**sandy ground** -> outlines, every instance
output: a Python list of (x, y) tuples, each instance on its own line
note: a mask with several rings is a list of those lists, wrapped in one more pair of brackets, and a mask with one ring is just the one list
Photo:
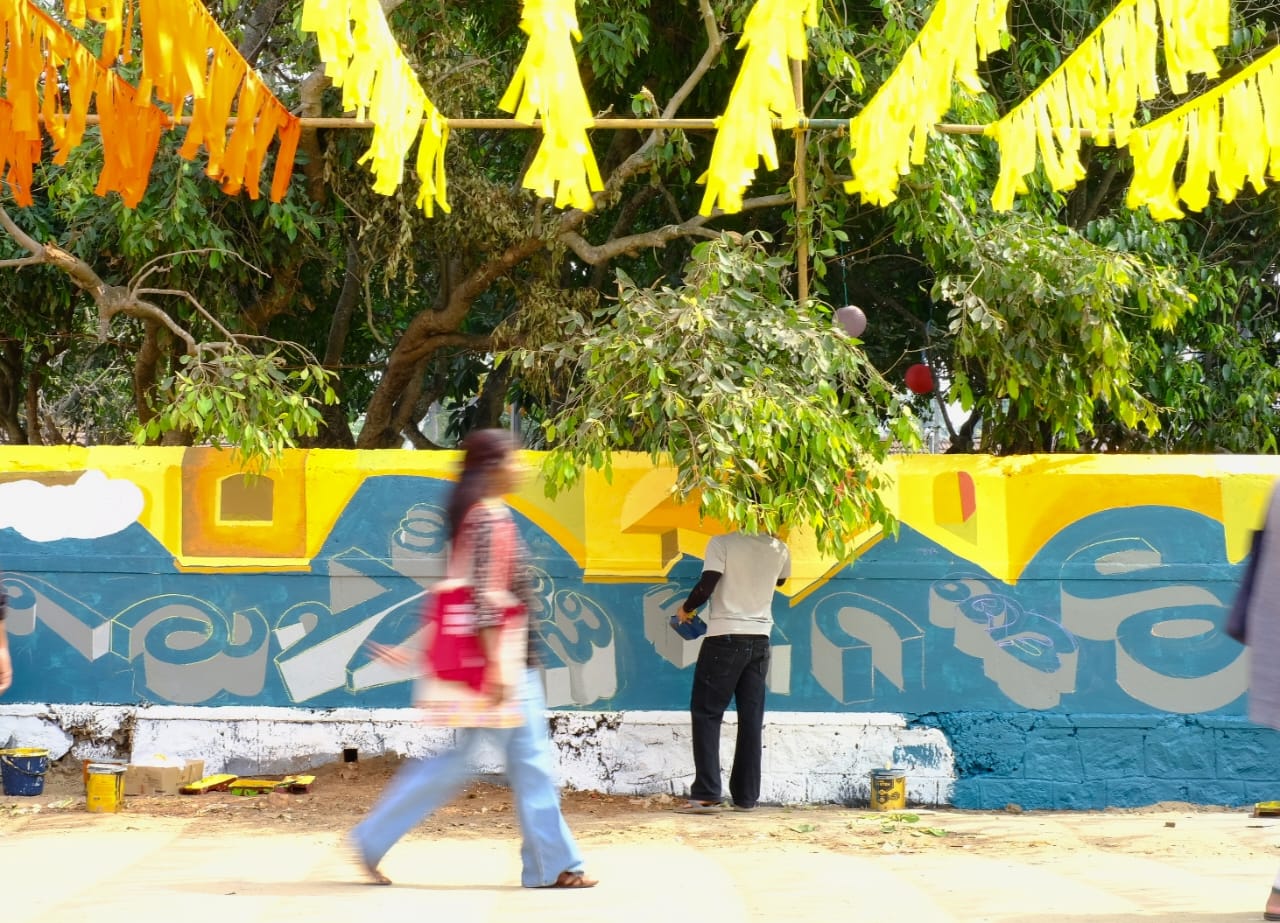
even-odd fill
[(1167, 804), (1148, 809), (1095, 812), (976, 812), (912, 808), (891, 814), (839, 806), (769, 807), (708, 817), (677, 814), (671, 797), (625, 797), (566, 791), (564, 810), (599, 887), (580, 894), (532, 892), (519, 888), (518, 829), (509, 793), (500, 785), (477, 783), (396, 846), (383, 865), (396, 887), (368, 888), (343, 847), (343, 835), (365, 814), (400, 761), (381, 758), (319, 767), (312, 790), (306, 794), (129, 796), (120, 814), (89, 814), (79, 764), (54, 764), (39, 797), (0, 797), (0, 910), (20, 919), (142, 923), (178, 917), (185, 923), (252, 923), (299, 918), (314, 923), (365, 918), (563, 923), (610, 920), (680, 923), (852, 920), (891, 923), (1216, 923), (1261, 919), (1261, 906), (1280, 860), (1280, 818), (1253, 818), (1249, 811)]
[[(881, 813), (835, 805), (775, 807), (763, 806), (750, 813), (730, 812), (718, 817), (694, 817), (674, 813), (679, 801), (664, 795), (635, 797), (566, 790), (562, 804), (571, 827), (585, 849), (592, 843), (694, 842), (712, 848), (749, 842), (764, 849), (821, 852), (918, 853), (968, 850), (991, 856), (1062, 855), (1084, 848), (1122, 851), (1132, 855), (1258, 858), (1260, 853), (1280, 858), (1280, 819), (1252, 817), (1248, 809), (1224, 809), (1172, 803), (1142, 809), (1095, 812), (980, 812), (910, 807), (903, 812)], [(199, 827), (213, 831), (268, 830), (279, 833), (344, 832), (356, 824), (370, 808), (401, 761), (394, 757), (381, 757), (348, 764), (336, 762), (308, 771), (317, 778), (308, 793), (245, 796), (214, 792), (201, 795), (127, 796), (122, 813), (144, 830), (149, 819), (201, 819)], [(509, 790), (503, 785), (476, 781), (453, 802), (410, 834), (410, 838), (518, 838), (519, 832)], [(51, 764), (42, 795), (33, 797), (0, 796), (0, 835), (19, 829), (37, 817), (85, 815), (85, 791), (80, 763), (67, 759)]]

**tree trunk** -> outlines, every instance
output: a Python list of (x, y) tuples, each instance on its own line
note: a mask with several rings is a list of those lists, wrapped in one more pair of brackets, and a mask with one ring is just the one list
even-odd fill
[(135, 359), (133, 374), (133, 389), (136, 414), (141, 425), (148, 423), (156, 414), (151, 401), (158, 379), (158, 369), (161, 358), (160, 337), (160, 325), (154, 322), (148, 321), (144, 325), (144, 334), (142, 344)]
[[(362, 286), (362, 269), (357, 242), (349, 236), (346, 243), (346, 256), (343, 286), (334, 305), (325, 352), (321, 360), (322, 367), (332, 370), (341, 365), (354, 311), (359, 303)], [(348, 421), (344, 394), (338, 382), (338, 404), (321, 406), (321, 412), (324, 424), (316, 438), (309, 441), (309, 445), (328, 448), (354, 448), (356, 443)]]
[(512, 376), (512, 367), (510, 362), (504, 358), (488, 376), (477, 399), (473, 423), (473, 428), (495, 428), (501, 426), (501, 418), (506, 408), (506, 399)]
[(28, 445), (44, 445), (40, 415), (40, 397), (48, 355), (42, 350), (35, 350), (32, 355), (32, 366), (27, 376), (24, 406), (25, 424), (24, 428), (28, 436)]
[(19, 412), (23, 390), (22, 383), (23, 355), (21, 346), (15, 339), (4, 342), (3, 354), (0, 358), (0, 428), (4, 433), (6, 443), (17, 445), (26, 444), (27, 440)]
[(510, 247), (499, 256), (474, 271), (451, 290), (443, 309), (422, 311), (413, 319), (389, 356), (386, 370), (369, 403), (364, 426), (357, 442), (358, 449), (387, 448), (399, 445), (400, 429), (396, 424), (395, 414), (401, 395), (422, 366), (437, 350), (446, 346), (464, 343), (469, 339), (458, 332), (473, 302), (498, 279), (522, 262), (545, 247), (544, 239), (531, 237)]
[(257, 0), (244, 25), (243, 35), (237, 51), (246, 59), (250, 67), (255, 67), (259, 54), (265, 48), (271, 32), (281, 13), (288, 4), (288, 0)]

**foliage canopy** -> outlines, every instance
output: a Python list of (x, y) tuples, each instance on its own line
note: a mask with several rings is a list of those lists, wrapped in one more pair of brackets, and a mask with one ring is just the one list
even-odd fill
[[(477, 129), (453, 132), (447, 158), (453, 213), (428, 220), (413, 209), (413, 189), (379, 197), (359, 161), (369, 137), (359, 131), (307, 130), (290, 192), (281, 204), (225, 197), (169, 136), (138, 208), (92, 195), (102, 154), (93, 129), (65, 165), (42, 167), (33, 208), (15, 211), (0, 258), (23, 262), (52, 245), (66, 260), (8, 268), (0, 352), (0, 438), (9, 443), (215, 441), (269, 454), (288, 444), (370, 448), (449, 445), (468, 427), (520, 423), (530, 445), (559, 447), (557, 484), (572, 480), (565, 459), (591, 465), (608, 448), (664, 449), (711, 515), (815, 520), (841, 483), (833, 465), (871, 473), (883, 440), (902, 436), (907, 401), (953, 451), (1275, 451), (1280, 374), (1275, 190), (1245, 196), (1164, 225), (1123, 205), (1131, 164), (1125, 150), (1086, 148), (1086, 177), (1069, 194), (1052, 193), (1038, 176), (1006, 216), (989, 207), (998, 166), (995, 145), (986, 137), (938, 135), (889, 208), (872, 208), (843, 193), (849, 154), (838, 132), (811, 131), (802, 140), (808, 174), (803, 208), (793, 185), (796, 137), (779, 134), (780, 170), (759, 175), (740, 215), (697, 215), (712, 133), (671, 130), (596, 132), (591, 136), (607, 184), (593, 213), (557, 211), (518, 186), (537, 133)], [(592, 105), (611, 115), (714, 116), (723, 110), (742, 55), (733, 47), (752, 0), (592, 0), (580, 3), (580, 66)], [(492, 115), (524, 47), (510, 3), (383, 0), (393, 29), (435, 105), (450, 115)], [(825, 2), (804, 69), (805, 111), (814, 118), (846, 118), (861, 110), (905, 52), (932, 8), (927, 0), (864, 4)], [(947, 120), (987, 124), (1017, 105), (1101, 20), (1110, 6), (1079, 0), (1018, 0), (1010, 5), (1010, 43), (982, 66), (987, 95), (956, 94)], [(285, 102), (304, 117), (341, 114), (309, 42), (296, 31), (297, 0), (209, 3), (211, 11)], [(1227, 76), (1265, 53), (1280, 22), (1280, 3), (1236, 3), (1231, 44), (1219, 53)], [(812, 493), (751, 513), (750, 465), (788, 465), (812, 479)], [(859, 304), (870, 320), (861, 345), (830, 336), (829, 306)], [(933, 367), (940, 394), (910, 399), (901, 386), (903, 369), (921, 360)], [(698, 442), (671, 426), (685, 388), (699, 388)], [(795, 304), (797, 241), (805, 241), (816, 301)], [(815, 449), (813, 430), (822, 419), (862, 429)], [(597, 367), (645, 371), (630, 388), (601, 379)], [(1149, 121), (1179, 102), (1167, 92), (1141, 113)], [(715, 473), (737, 471), (734, 508)], [(561, 349), (560, 370), (523, 358)], [(751, 370), (797, 369), (801, 380), (758, 374)], [(715, 339), (713, 331), (750, 329), (755, 337)], [(672, 338), (696, 334), (710, 340), (676, 349)], [(701, 350), (733, 362), (701, 364)], [(848, 497), (871, 484), (854, 478)]]
[(542, 363), (569, 369), (573, 385), (557, 414), (546, 422), (545, 433), (555, 447), (543, 470), (553, 491), (573, 486), (587, 467), (611, 471), (610, 456), (614, 450), (640, 451), (676, 470), (675, 495), (680, 502), (695, 495), (704, 516), (749, 532), (776, 533), (809, 526), (823, 547), (841, 554), (857, 536), (873, 526), (894, 527), (881, 498), (881, 467), (892, 439), (906, 449), (918, 445), (915, 416), (869, 362), (855, 340), (845, 337), (812, 305), (798, 305), (786, 290), (789, 262), (766, 251), (767, 237), (727, 235), (695, 246), (681, 286), (641, 287), (622, 274), (617, 304), (598, 309), (588, 321), (565, 324), (566, 339), (522, 356), (526, 368)]

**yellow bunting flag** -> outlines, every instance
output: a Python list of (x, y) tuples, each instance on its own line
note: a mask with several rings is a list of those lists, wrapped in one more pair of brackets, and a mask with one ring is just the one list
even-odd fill
[(554, 199), (557, 208), (569, 206), (587, 211), (595, 208), (592, 193), (604, 188), (587, 132), (594, 122), (578, 68), (572, 40), (580, 38), (574, 0), (523, 0), (520, 28), (529, 36), (527, 47), (515, 74), (498, 107), (514, 114), (517, 121), (530, 123), (541, 117), (542, 140), (521, 185), (542, 197)]
[(767, 170), (777, 169), (778, 161), (772, 121), (777, 117), (783, 129), (793, 128), (804, 114), (796, 102), (790, 61), (808, 59), (806, 27), (815, 27), (818, 22), (817, 0), (757, 0), (746, 20), (738, 47), (747, 49), (724, 114), (717, 120), (717, 134), (707, 172), (697, 181), (707, 185), (700, 211), (707, 216), (717, 207), (730, 214), (742, 210), (744, 193), (755, 177), (756, 170), (762, 160)]
[(449, 212), (444, 164), (449, 128), (426, 95), (392, 33), (378, 0), (304, 0), (300, 28), (315, 35), (326, 73), (343, 93), (343, 107), (375, 123), (371, 145), (360, 162), (369, 164), (375, 178), (374, 189), (381, 194), (392, 195), (402, 184), (405, 162), (415, 139), (420, 143), (415, 167), (422, 186), (416, 204), (432, 217), (435, 204)]
[(1201, 74), (1207, 77), (1217, 77), (1220, 65), (1213, 50), (1228, 44), (1230, 40), (1230, 0), (1158, 0), (1163, 29), (1166, 70), (1171, 88), (1178, 96), (1188, 92), (1187, 73)]
[(939, 0), (929, 18), (897, 67), (861, 112), (850, 121), (850, 138), (852, 179), (845, 184), (845, 191), (878, 206), (895, 200), (900, 179), (925, 160), (929, 135), (951, 106), (953, 82), (958, 82), (972, 94), (984, 91), (977, 72), (978, 62), (999, 49), (1007, 30), (1007, 0)]
[[(1128, 140), (1135, 173), (1126, 198), (1131, 209), (1145, 205), (1158, 221), (1184, 216), (1180, 201), (1195, 212), (1204, 209), (1210, 198), (1211, 181), (1221, 201), (1231, 202), (1247, 183), (1258, 193), (1271, 181), (1280, 179), (1280, 48), (1274, 49), (1230, 79), (1153, 122), (1134, 130)], [(1175, 178), (1185, 152), (1186, 160), (1180, 185)]]
[(1056, 190), (1071, 189), (1086, 173), (1078, 155), (1084, 133), (1089, 133), (1097, 144), (1125, 145), (1133, 128), (1138, 102), (1154, 98), (1158, 92), (1156, 61), (1160, 32), (1156, 20), (1157, 7), (1163, 27), (1166, 66), (1171, 87), (1185, 93), (1187, 72), (1216, 76), (1218, 65), (1214, 49), (1229, 41), (1229, 4), (1220, 0), (1123, 0), (1042, 85), (986, 131), (1000, 146), (1002, 169), (991, 199), (995, 210), (1009, 210), (1016, 195), (1027, 192), (1026, 177), (1042, 162), (1049, 185)]

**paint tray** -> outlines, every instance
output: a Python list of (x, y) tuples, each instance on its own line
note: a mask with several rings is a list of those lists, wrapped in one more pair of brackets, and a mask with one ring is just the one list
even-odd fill
[(229, 791), (234, 794), (243, 795), (254, 795), (273, 791), (281, 785), (280, 780), (250, 779), (237, 779), (229, 784)]
[(1280, 801), (1257, 802), (1254, 807), (1253, 817), (1280, 817)]
[(238, 777), (231, 774), (214, 774), (200, 779), (194, 782), (180, 786), (179, 792), (183, 794), (204, 794), (210, 792), (220, 792), (227, 791), (231, 783), (235, 782)]
[(315, 775), (291, 775), (283, 777), (277, 789), (284, 789), (291, 793), (304, 793), (309, 792), (311, 784), (315, 781)]

